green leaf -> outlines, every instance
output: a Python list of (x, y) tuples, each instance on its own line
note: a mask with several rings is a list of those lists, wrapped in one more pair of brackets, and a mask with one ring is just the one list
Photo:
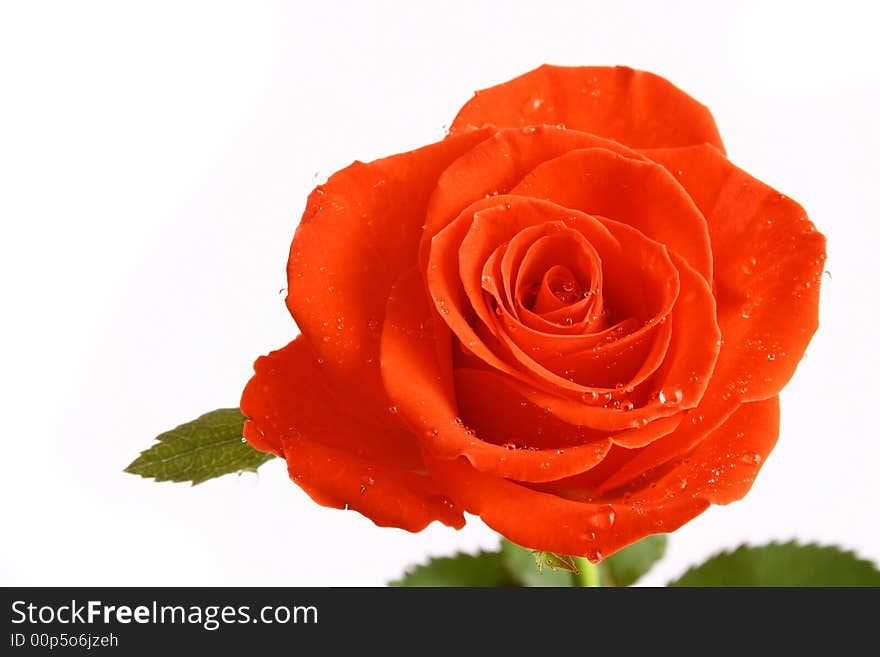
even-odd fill
[(436, 558), (407, 572), (401, 580), (391, 582), (388, 586), (397, 587), (493, 587), (514, 585), (502, 565), (499, 552), (481, 552), (475, 555), (458, 554), (453, 557)]
[(814, 545), (799, 545), (793, 542), (782, 544), (773, 543), (759, 547), (742, 546), (731, 552), (724, 552), (711, 558), (701, 565), (689, 570), (679, 579), (668, 585), (676, 587), (842, 587), (880, 587), (880, 572), (875, 565), (839, 548)]
[(599, 564), (603, 586), (627, 587), (633, 584), (649, 571), (652, 566), (664, 556), (667, 542), (666, 534), (657, 534), (646, 537), (613, 554)]
[(536, 555), (547, 555), (553, 553), (538, 553), (521, 547), (503, 538), (501, 545), (501, 561), (508, 574), (515, 584), (526, 587), (570, 587), (574, 585), (574, 581), (572, 573), (566, 570), (554, 568), (550, 563), (545, 562), (540, 565), (550, 566), (547, 568), (539, 567), (536, 561), (540, 557)]
[(258, 451), (242, 441), (242, 430), (246, 419), (238, 409), (220, 409), (205, 414), (194, 420), (156, 437), (158, 442), (145, 451), (126, 468), (126, 472), (161, 481), (191, 481), (194, 485), (225, 474), (246, 471), (255, 471), (260, 465), (275, 457), (271, 454)]

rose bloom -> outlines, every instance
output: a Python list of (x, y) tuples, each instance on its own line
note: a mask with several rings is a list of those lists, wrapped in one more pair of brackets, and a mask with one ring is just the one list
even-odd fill
[(460, 110), (445, 140), (370, 163), (355, 162), (312, 191), (289, 252), (287, 305), (301, 332), (289, 345), (258, 359), (242, 398), (246, 438), (252, 446), (286, 459), (291, 478), (319, 504), (358, 511), (380, 525), (418, 531), (434, 520), (460, 529), (467, 510), (522, 547), (599, 559), (647, 535), (674, 530), (713, 504), (726, 504), (745, 495), (778, 438), (780, 390), (791, 377), (817, 325), (818, 291), (826, 244), (800, 205), (730, 163), (709, 110), (661, 77), (627, 67), (543, 67), (477, 94)]

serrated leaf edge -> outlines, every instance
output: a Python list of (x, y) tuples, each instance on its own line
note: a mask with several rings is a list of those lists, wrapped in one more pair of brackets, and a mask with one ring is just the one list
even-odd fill
[(867, 565), (876, 570), (880, 569), (874, 562), (861, 556), (853, 549), (849, 549), (833, 544), (823, 544), (815, 542), (801, 543), (794, 539), (783, 542), (776, 540), (766, 543), (757, 545), (748, 543), (741, 544), (735, 548), (722, 550), (707, 557), (699, 564), (689, 568), (679, 576), (667, 582), (667, 587), (683, 579), (693, 572), (699, 570), (708, 562), (717, 558), (733, 555), (744, 550), (753, 550), (773, 547), (792, 548), (811, 548), (836, 550), (843, 555), (853, 558), (856, 562)]
[[(182, 428), (218, 411), (230, 411), (235, 410), (241, 413), (240, 409), (226, 408), (221, 408), (203, 413), (192, 420), (180, 424), (173, 428), (159, 434), (154, 440), (153, 444), (141, 451), (137, 457), (122, 470), (126, 473), (135, 475), (145, 479), (151, 479), (159, 483), (171, 482), (180, 484), (189, 483), (191, 487), (219, 477), (234, 474), (240, 475), (246, 472), (252, 472), (256, 473), (258, 468), (274, 458), (274, 454), (254, 449), (255, 454), (261, 454), (261, 460), (253, 466), (230, 471), (214, 477), (200, 478), (182, 478), (176, 479), (159, 475), (145, 474), (134, 469), (142, 464), (144, 457), (157, 448), (166, 444), (162, 437), (178, 431)], [(222, 438), (207, 444), (195, 447), (189, 454), (195, 453), (226, 443), (228, 439)], [(153, 465), (165, 463), (182, 457), (178, 454), (169, 457), (147, 460), (147, 465)], [(191, 464), (181, 470), (183, 475), (194, 468)], [(190, 440), (193, 436), (175, 436), (180, 440)], [(247, 418), (243, 416), (246, 423)]]

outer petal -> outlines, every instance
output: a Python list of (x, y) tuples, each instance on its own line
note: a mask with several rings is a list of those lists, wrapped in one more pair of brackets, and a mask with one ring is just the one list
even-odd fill
[(778, 398), (744, 405), (692, 453), (662, 474), (644, 478), (638, 485), (618, 494), (581, 500), (576, 490), (570, 498), (476, 471), (463, 459), (448, 461), (425, 457), (432, 475), (445, 486), (450, 495), (469, 512), (479, 515), (489, 525), (511, 540), (528, 548), (581, 555), (596, 561), (651, 533), (673, 531), (706, 509), (710, 503), (727, 503), (741, 497), (746, 493), (763, 461), (775, 443), (778, 433)]
[(241, 410), (249, 419), (245, 426), (245, 436), (256, 449), (273, 452), (286, 458), (291, 478), (319, 504), (337, 508), (351, 508), (372, 519), (377, 525), (398, 527), (418, 532), (435, 519), (456, 528), (464, 525), (462, 513), (441, 492), (425, 472), (417, 441), (406, 431), (392, 424), (379, 424), (350, 398), (339, 399), (329, 384), (313, 350), (302, 335), (287, 346), (258, 359), (255, 364), (255, 374), (243, 391)]
[(379, 408), (387, 407), (378, 369), (379, 340), (388, 292), (401, 273), (415, 264), (428, 199), (440, 174), (453, 161), (491, 133), (485, 130), (365, 164), (357, 162), (331, 176), (327, 182), (312, 192), (291, 246), (287, 270), (288, 286), (287, 306), (303, 333), (323, 359), (326, 376), (337, 388), (348, 390), (347, 396), (367, 398)]
[(719, 322), (723, 343), (714, 373), (702, 401), (679, 430), (648, 446), (607, 481), (606, 486), (618, 486), (650, 469), (687, 453), (744, 401), (765, 399), (777, 394), (790, 379), (818, 325), (819, 285), (825, 259), (825, 237), (817, 232), (801, 206), (731, 164), (720, 152), (710, 146), (645, 152), (675, 174), (707, 218), (715, 261), (715, 280)]
[(449, 134), (454, 135), (488, 124), (509, 128), (540, 124), (563, 124), (569, 128), (592, 133), (638, 148), (680, 147), (708, 142), (719, 148), (723, 147), (714, 119), (708, 109), (668, 81), (654, 74), (625, 67), (565, 67), (545, 65), (502, 84), (480, 91), (462, 108), (452, 124)]
[(792, 375), (818, 325), (819, 286), (825, 259), (825, 237), (815, 229), (801, 206), (733, 165), (717, 150), (709, 146), (653, 151), (646, 153), (673, 172), (707, 219), (715, 265), (718, 315), (725, 345), (718, 365), (725, 367), (724, 378), (730, 382), (729, 395), (747, 401), (766, 398), (779, 392)]

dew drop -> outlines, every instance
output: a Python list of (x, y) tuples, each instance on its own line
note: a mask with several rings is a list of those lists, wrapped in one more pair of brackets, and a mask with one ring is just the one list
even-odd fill
[(388, 407), (388, 409), (390, 413), (394, 415), (398, 414), (399, 410), (397, 406), (393, 405)]
[(758, 465), (762, 462), (763, 458), (761, 455), (755, 452), (743, 454), (740, 458), (741, 462), (751, 465)]
[(610, 529), (614, 525), (616, 518), (616, 514), (612, 507), (609, 505), (592, 515), (589, 521), (591, 525), (597, 529), (604, 530)]
[(659, 391), (658, 398), (662, 405), (672, 406), (681, 403), (684, 394), (680, 388), (664, 388)]
[(594, 403), (598, 402), (600, 397), (599, 393), (592, 391), (586, 391), (581, 394), (581, 398), (583, 402), (588, 403)]
[(634, 406), (633, 402), (629, 400), (624, 400), (620, 402), (620, 411), (629, 411), (633, 410)]

